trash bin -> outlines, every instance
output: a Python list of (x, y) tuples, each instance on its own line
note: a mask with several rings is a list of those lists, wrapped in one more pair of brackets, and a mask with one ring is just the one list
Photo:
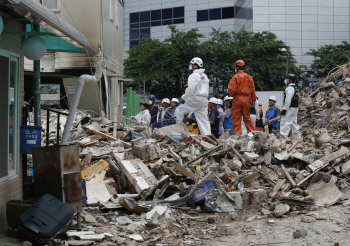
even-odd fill
[(9, 231), (16, 232), (18, 231), (18, 224), (20, 215), (33, 205), (34, 203), (33, 201), (23, 200), (8, 200), (6, 204), (6, 214), (8, 229)]

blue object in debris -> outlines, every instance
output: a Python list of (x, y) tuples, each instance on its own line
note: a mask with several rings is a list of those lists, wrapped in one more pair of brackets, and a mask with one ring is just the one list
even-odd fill
[(82, 203), (85, 204), (87, 203), (86, 187), (86, 182), (83, 178), (82, 181), (82, 190), (83, 194)]
[[(201, 203), (205, 202), (205, 196), (207, 191), (211, 189), (217, 189), (217, 185), (215, 181), (211, 180), (207, 181), (206, 181), (202, 184), (198, 185), (197, 189), (194, 191), (192, 195), (190, 195), (189, 204), (197, 203)], [(190, 186), (185, 187), (186, 193), (188, 196), (190, 192), (193, 186), (194, 185), (190, 185)]]
[(172, 119), (170, 120), (164, 120), (157, 122), (153, 124), (152, 125), (152, 131), (153, 133), (154, 129), (161, 128), (167, 126), (176, 124), (176, 120), (172, 120)]
[(334, 84), (337, 85), (339, 81), (338, 80), (335, 76), (333, 79)]
[(182, 142), (182, 138), (180, 133), (176, 132), (174, 132), (170, 134), (170, 138), (171, 137), (176, 140), (180, 142), (181, 143)]

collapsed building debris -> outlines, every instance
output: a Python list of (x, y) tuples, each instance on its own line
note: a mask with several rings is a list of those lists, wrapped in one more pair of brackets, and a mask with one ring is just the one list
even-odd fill
[[(200, 212), (229, 212), (234, 220), (243, 211), (252, 207), (261, 208), (261, 216), (281, 218), (301, 207), (327, 207), (350, 198), (349, 164), (350, 152), (348, 148), (350, 141), (350, 71), (348, 63), (324, 80), (301, 93), (298, 120), (301, 127), (300, 137), (293, 139), (284, 139), (276, 132), (268, 134), (264, 132), (245, 136), (231, 135), (228, 131), (218, 139), (212, 136), (201, 136), (188, 132), (184, 124), (171, 125), (151, 131), (148, 127), (135, 125), (127, 126), (118, 125), (118, 135), (113, 136), (114, 122), (91, 117), (81, 112), (77, 113), (68, 144), (78, 144), (80, 153), (82, 177), (86, 180), (87, 197), (86, 212), (93, 211), (94, 220), (82, 233), (70, 231), (66, 234), (72, 241), (76, 239), (99, 242), (103, 240), (119, 243), (132, 240), (154, 245), (160, 242), (172, 242), (179, 245), (178, 235), (189, 230), (187, 222)], [(101, 232), (98, 228), (106, 224), (113, 225), (115, 230)], [(250, 217), (247, 221), (257, 220), (260, 216)], [(333, 77), (337, 77), (338, 83), (331, 82)], [(273, 225), (275, 220), (269, 220), (268, 224)], [(211, 223), (215, 224), (215, 218), (210, 218)]]

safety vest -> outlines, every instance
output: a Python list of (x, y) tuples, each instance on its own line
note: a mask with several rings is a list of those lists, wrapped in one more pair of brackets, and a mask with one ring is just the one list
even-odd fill
[[(272, 106), (274, 107), (268, 109), (266, 113), (267, 121), (275, 119), (277, 116), (275, 112), (276, 105)], [(272, 123), (272, 127), (278, 128), (279, 126), (279, 121), (276, 121)]]
[(224, 129), (231, 129), (231, 130), (233, 129), (232, 120), (232, 114), (227, 118), (225, 118), (224, 123)]
[[(291, 101), (290, 107), (298, 108), (298, 102), (299, 92), (297, 88), (296, 89), (295, 85), (288, 85), (288, 87), (293, 87), (294, 89), (294, 94)], [(284, 103), (286, 98), (286, 93), (284, 93)]]

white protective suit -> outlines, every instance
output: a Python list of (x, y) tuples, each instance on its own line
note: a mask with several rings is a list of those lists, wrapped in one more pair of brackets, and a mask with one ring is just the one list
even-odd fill
[(280, 134), (286, 138), (289, 136), (290, 128), (292, 131), (292, 138), (299, 137), (299, 126), (297, 123), (297, 121), (298, 107), (290, 107), (293, 96), (294, 96), (295, 90), (292, 86), (294, 86), (294, 83), (290, 83), (285, 90), (285, 95), (286, 95), (285, 99), (285, 103), (282, 110), (286, 110), (286, 113), (282, 118), (280, 122)]
[(194, 113), (198, 126), (201, 135), (211, 135), (211, 130), (207, 112), (208, 106), (208, 100), (207, 98), (209, 94), (209, 80), (206, 74), (204, 73), (205, 69), (197, 69), (188, 77), (188, 86), (186, 89), (185, 94), (181, 97), (186, 103), (181, 105), (176, 109), (175, 115), (177, 122), (180, 123), (183, 121), (184, 115), (185, 113), (194, 112)]
[(141, 123), (145, 125), (149, 125), (151, 121), (151, 117), (150, 113), (148, 109), (143, 110), (145, 111), (140, 111), (134, 118)]

